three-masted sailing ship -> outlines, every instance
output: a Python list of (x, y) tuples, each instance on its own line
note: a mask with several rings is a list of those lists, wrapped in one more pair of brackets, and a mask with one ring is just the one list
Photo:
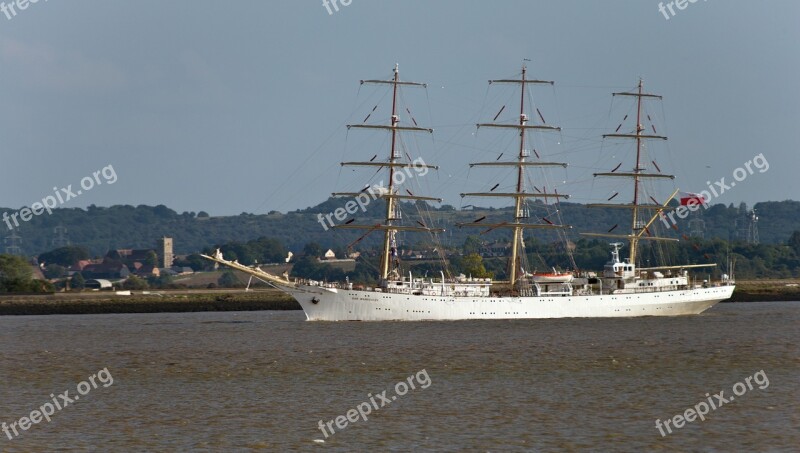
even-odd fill
[[(535, 85), (550, 85), (554, 82), (528, 78), (524, 65), (519, 78), (492, 80), (489, 84), (515, 84), (521, 92), (518, 120), (513, 123), (481, 122), (478, 127), (510, 131), (519, 135), (518, 152), (514, 160), (471, 163), (470, 167), (503, 167), (514, 172), (514, 191), (464, 193), (464, 197), (507, 197), (514, 201), (513, 219), (493, 223), (474, 222), (458, 226), (511, 230), (512, 243), (507, 290), (495, 290), (491, 278), (451, 277), (442, 272), (437, 279), (402, 273), (397, 255), (397, 233), (408, 231), (434, 234), (443, 231), (420, 222), (416, 225), (405, 225), (400, 222), (398, 203), (403, 200), (442, 201), (437, 198), (402, 192), (394, 177), (395, 172), (421, 165), (434, 170), (438, 167), (413, 161), (398, 149), (398, 135), (406, 133), (433, 133), (431, 129), (401, 122), (398, 107), (398, 90), (402, 87), (422, 87), (426, 84), (399, 80), (399, 68), (395, 66), (393, 79), (385, 80), (363, 80), (362, 84), (388, 85), (392, 90), (392, 111), (388, 124), (360, 124), (347, 127), (388, 132), (391, 136), (388, 155), (385, 159), (342, 163), (347, 166), (379, 167), (388, 173), (388, 186), (376, 193), (386, 201), (385, 217), (381, 223), (368, 225), (346, 224), (339, 227), (383, 232), (378, 285), (366, 287), (347, 282), (323, 282), (281, 277), (225, 259), (220, 252), (205, 258), (249, 274), (289, 294), (299, 302), (309, 320), (343, 321), (440, 320), (588, 317), (673, 316), (700, 313), (732, 295), (734, 286), (730, 277), (714, 283), (708, 280), (697, 282), (689, 276), (689, 269), (708, 265), (637, 267), (637, 249), (640, 241), (669, 241), (652, 233), (654, 223), (668, 208), (677, 191), (662, 204), (642, 199), (641, 186), (645, 180), (673, 177), (646, 169), (642, 157), (645, 140), (666, 140), (663, 136), (647, 133), (642, 120), (642, 102), (661, 96), (645, 93), (641, 81), (636, 91), (613, 94), (637, 99), (637, 118), (633, 132), (607, 134), (604, 138), (611, 140), (633, 140), (636, 144), (636, 160), (631, 171), (618, 171), (622, 164), (607, 173), (596, 173), (596, 177), (630, 179), (633, 183), (633, 201), (628, 204), (604, 204), (596, 206), (629, 209), (632, 214), (630, 233), (600, 233), (596, 235), (629, 242), (628, 258), (620, 259), (621, 242), (612, 243), (611, 258), (601, 274), (564, 272), (526, 272), (520, 259), (525, 256), (524, 231), (532, 229), (566, 229), (570, 227), (550, 221), (532, 222), (525, 201), (532, 199), (556, 200), (569, 197), (565, 194), (535, 190), (526, 184), (526, 170), (536, 167), (566, 167), (566, 163), (545, 161), (531, 156), (526, 144), (527, 134), (561, 130), (556, 126), (530, 121), (525, 91)], [(340, 192), (333, 196), (356, 197), (360, 192)]]

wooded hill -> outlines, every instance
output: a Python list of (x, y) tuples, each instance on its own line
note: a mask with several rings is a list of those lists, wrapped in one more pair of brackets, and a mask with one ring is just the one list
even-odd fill
[[(122, 205), (107, 207), (90, 206), (86, 209), (55, 209), (52, 214), (36, 216), (13, 231), (20, 239), (6, 239), (6, 248), (13, 242), (19, 246), (23, 255), (34, 256), (69, 243), (86, 247), (92, 256), (102, 256), (110, 249), (131, 248), (153, 248), (157, 239), (163, 236), (174, 237), (175, 254), (187, 254), (203, 250), (218, 244), (247, 241), (263, 237), (275, 239), (297, 254), (306, 243), (315, 242), (326, 248), (343, 249), (363, 236), (363, 231), (324, 229), (318, 218), (318, 214), (326, 215), (344, 207), (347, 199), (329, 199), (317, 206), (288, 213), (273, 212), (260, 215), (244, 213), (237, 216), (211, 217), (204, 213), (185, 212), (180, 214), (162, 205), (153, 207)], [(487, 242), (508, 240), (508, 231), (500, 229), (489, 231), (485, 228), (459, 228), (454, 224), (473, 222), (482, 218), (485, 223), (508, 221), (511, 209), (482, 209), (458, 210), (448, 205), (428, 209), (428, 215), (417, 215), (417, 205), (403, 203), (404, 223), (414, 224), (418, 221), (428, 226), (446, 228), (437, 244), (428, 235), (409, 233), (400, 235), (403, 247), (412, 248), (442, 247), (460, 249), (469, 235), (476, 235)], [(746, 241), (752, 211), (748, 207), (718, 204), (691, 214), (689, 218), (681, 220), (676, 217), (678, 229), (667, 228), (658, 220), (651, 228), (664, 234), (687, 239), (702, 223), (704, 239), (718, 238), (727, 241)], [(572, 242), (578, 242), (580, 232), (605, 232), (617, 225), (615, 232), (624, 232), (630, 221), (622, 209), (592, 209), (580, 204), (562, 203), (556, 207), (539, 202), (530, 210), (531, 221), (562, 223), (574, 226), (566, 233)], [(800, 201), (760, 202), (754, 206), (759, 220), (757, 227), (760, 244), (786, 244), (793, 232), (800, 229)], [(355, 217), (355, 223), (375, 224), (386, 209), (381, 200), (375, 200), (364, 214), (359, 212), (343, 221), (330, 217), (337, 225)], [(356, 248), (370, 248), (379, 243), (380, 234), (371, 234), (357, 244)], [(543, 243), (559, 242), (559, 237), (552, 232), (535, 234), (537, 240)], [(56, 234), (56, 227), (65, 227), (66, 235)], [(6, 238), (13, 234), (3, 223)], [(12, 209), (0, 209), (11, 214)]]

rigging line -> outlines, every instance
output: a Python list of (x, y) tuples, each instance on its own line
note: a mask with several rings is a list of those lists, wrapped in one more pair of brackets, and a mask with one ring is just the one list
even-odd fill
[(358, 101), (363, 84), (359, 84), (357, 90), (356, 96), (354, 100), (353, 112), (354, 111), (358, 108)]
[[(424, 88), (425, 93), (426, 97), (426, 101), (429, 113), (429, 121), (433, 121), (432, 108), (431, 110), (430, 94), (427, 85)], [(432, 140), (434, 144), (434, 150), (436, 141), (435, 134), (429, 134), (432, 136)]]
[[(467, 123), (462, 125), (453, 133), (449, 139), (443, 141), (439, 139), (439, 143), (452, 144), (461, 147), (472, 147), (468, 145), (462, 145), (456, 142), (455, 138), (463, 134), (466, 127), (473, 127), (474, 121), (471, 121), (471, 124)], [(486, 103), (488, 96), (489, 90), (488, 85), (482, 103), (481, 112), (484, 107)], [(471, 118), (474, 119), (476, 118), (477, 114), (473, 114)], [(446, 152), (447, 146), (441, 151)]]
[[(670, 142), (664, 144), (666, 145), (666, 153), (668, 157), (669, 165), (672, 169), (680, 172), (680, 174), (688, 174), (684, 165), (684, 161), (678, 158), (678, 162), (680, 162), (680, 166), (676, 165), (675, 159)], [(665, 136), (669, 136), (669, 130), (667, 126), (666, 111), (664, 105), (663, 99), (660, 103), (661, 107), (662, 124), (659, 126), (663, 128), (663, 132)]]
[(369, 269), (370, 269), (375, 272), (374, 273), (375, 278), (376, 282), (378, 280), (380, 275), (380, 271), (379, 267), (371, 263), (370, 260), (366, 259), (367, 258), (363, 258), (359, 257), (356, 261), (361, 260), (362, 264)]
[[(357, 105), (348, 118), (347, 118), (334, 128), (327, 138), (293, 171), (280, 183), (276, 189), (271, 191), (271, 194), (266, 197), (256, 208), (256, 211), (260, 210), (278, 194), (289, 182), (294, 180), (297, 174), (301, 169), (305, 168), (307, 163), (317, 156), (317, 155), (339, 131), (343, 127), (353, 118), (356, 111), (369, 101), (369, 98), (361, 102), (361, 104)], [(286, 199), (282, 204), (278, 206), (280, 208), (286, 205), (290, 199)], [(359, 94), (361, 90), (361, 85), (359, 85), (358, 92)]]
[(595, 89), (612, 90), (616, 91), (617, 90), (625, 90), (629, 88), (622, 86), (612, 86), (590, 85), (560, 85), (561, 87), (566, 88), (590, 88)]
[[(575, 118), (579, 120), (591, 116), (597, 118), (593, 123), (591, 128), (587, 128), (562, 127), (562, 132), (565, 132), (573, 130), (582, 130), (593, 131), (591, 130), (607, 131), (609, 126), (610, 117), (613, 107), (613, 103), (609, 101), (609, 110), (604, 119), (601, 113), (582, 116)], [(574, 138), (577, 140), (597, 139), (600, 134), (595, 134), (588, 131), (585, 135), (579, 136), (572, 136), (568, 134), (564, 136)]]
[(447, 124), (431, 124), (430, 128), (431, 127), (437, 130), (442, 129), (453, 128), (474, 127), (475, 123), (471, 122), (469, 123)]
[[(347, 130), (345, 136), (345, 141), (344, 146), (342, 152), (342, 162), (346, 152), (348, 139), (349, 139), (349, 130)], [(344, 167), (340, 165), (339, 167), (336, 182), (337, 187), (338, 185), (341, 180), (342, 174)]]
[(609, 107), (606, 120), (605, 125), (606, 131), (610, 125), (611, 115), (614, 105), (614, 98), (612, 95), (612, 99), (609, 103)]
[[(286, 178), (275, 190), (272, 190), (270, 195), (256, 207), (256, 212), (262, 208), (270, 201), (291, 181), (293, 181), (298, 172), (305, 167), (307, 163), (313, 159), (334, 136), (342, 125), (340, 125), (328, 136), (318, 148), (314, 151), (293, 171)], [(283, 208), (283, 205), (279, 206)]]
[[(558, 123), (556, 124), (560, 125), (562, 120), (561, 117), (559, 102), (557, 93), (555, 89), (555, 85), (551, 86), (555, 100), (555, 106), (556, 116)], [(556, 144), (560, 149), (566, 149), (564, 137), (564, 132), (563, 127), (558, 131), (559, 138)], [(565, 152), (569, 152), (569, 150), (565, 151), (561, 151), (555, 154), (560, 154)]]
[(551, 89), (554, 99), (555, 107), (554, 105), (556, 117), (558, 122), (558, 125), (562, 124), (562, 119), (558, 94), (554, 83), (552, 86), (551, 84)]
[[(375, 103), (375, 108), (370, 112), (370, 116), (377, 107), (381, 105), (389, 95), (390, 91), (391, 90), (379, 89), (376, 87), (373, 91), (371, 95), (367, 96), (368, 97), (361, 102), (361, 104), (356, 108), (359, 109), (364, 105), (371, 104), (370, 100), (374, 98), (378, 93), (382, 93), (379, 99)], [(359, 85), (359, 94), (361, 90), (361, 85)], [(354, 121), (357, 118), (353, 118)]]

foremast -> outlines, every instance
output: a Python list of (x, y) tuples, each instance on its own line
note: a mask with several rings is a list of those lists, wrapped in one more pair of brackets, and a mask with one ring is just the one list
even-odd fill
[(533, 224), (525, 221), (528, 217), (524, 208), (526, 198), (549, 198), (554, 199), (569, 198), (569, 195), (539, 191), (532, 193), (526, 191), (525, 180), (525, 168), (553, 166), (567, 167), (567, 163), (528, 160), (530, 153), (526, 148), (526, 132), (534, 130), (553, 131), (561, 131), (560, 127), (543, 124), (528, 124), (529, 118), (525, 111), (526, 88), (530, 85), (554, 85), (554, 82), (527, 78), (527, 68), (523, 64), (520, 79), (506, 79), (490, 80), (488, 84), (515, 84), (520, 86), (520, 100), (518, 124), (504, 124), (494, 122), (499, 115), (495, 117), (491, 123), (480, 123), (476, 125), (478, 129), (482, 127), (491, 128), (510, 129), (519, 132), (519, 147), (516, 160), (512, 161), (479, 162), (470, 164), (470, 167), (486, 166), (495, 167), (514, 167), (516, 171), (515, 191), (505, 193), (491, 192), (462, 193), (461, 197), (505, 197), (514, 199), (514, 217), (513, 222), (508, 222), (489, 224), (474, 222), (470, 223), (458, 224), (459, 227), (480, 227), (492, 230), (498, 228), (512, 229), (513, 233), (509, 278), (512, 289), (516, 287), (520, 279), (518, 272), (520, 268), (520, 254), (525, 252), (520, 248), (523, 241), (523, 233), (525, 229), (559, 229), (572, 228), (568, 225), (546, 224)]
[[(398, 89), (403, 86), (419, 87), (426, 88), (428, 84), (415, 82), (401, 81), (399, 77), (399, 65), (395, 64), (394, 75), (391, 80), (361, 80), (360, 84), (388, 85), (392, 86), (392, 108), (390, 120), (390, 124), (364, 124), (369, 117), (365, 118), (364, 123), (347, 125), (347, 129), (356, 128), (389, 131), (391, 135), (389, 155), (386, 161), (342, 162), (341, 166), (360, 166), (386, 168), (389, 174), (387, 191), (378, 193), (371, 193), (372, 196), (380, 197), (386, 199), (386, 209), (383, 223), (368, 225), (349, 224), (334, 226), (334, 228), (368, 230), (367, 234), (376, 231), (383, 231), (383, 239), (380, 266), (380, 280), (386, 282), (392, 273), (392, 258), (397, 255), (396, 232), (401, 231), (409, 231), (434, 233), (445, 231), (439, 228), (431, 228), (425, 225), (417, 226), (399, 225), (398, 200), (419, 200), (441, 202), (440, 198), (413, 195), (409, 191), (408, 195), (399, 193), (395, 175), (398, 170), (414, 168), (438, 169), (437, 166), (419, 163), (406, 162), (398, 149), (398, 135), (403, 132), (422, 132), (433, 133), (433, 129), (418, 126), (414, 120), (414, 126), (401, 126), (398, 111)], [(346, 196), (353, 197), (362, 194), (358, 192), (344, 192), (331, 194), (336, 197)]]
[[(648, 173), (642, 158), (644, 143), (649, 140), (667, 140), (666, 136), (658, 135), (655, 127), (651, 125), (653, 134), (645, 133), (646, 129), (643, 124), (643, 101), (649, 99), (661, 100), (663, 96), (644, 92), (643, 81), (640, 77), (636, 92), (621, 92), (613, 93), (613, 97), (620, 96), (636, 98), (636, 125), (634, 133), (619, 133), (622, 123), (612, 134), (604, 134), (603, 138), (626, 140), (634, 140), (636, 144), (636, 160), (633, 169), (629, 172), (617, 172), (621, 164), (610, 172), (595, 173), (593, 177), (613, 177), (630, 178), (633, 182), (633, 199), (631, 204), (589, 204), (588, 207), (618, 208), (631, 210), (631, 234), (610, 234), (617, 226), (605, 233), (584, 233), (582, 235), (623, 239), (629, 240), (629, 263), (636, 265), (639, 240), (676, 241), (678, 239), (658, 237), (651, 234), (649, 228), (663, 211), (669, 209), (669, 203), (679, 191), (675, 190), (672, 194), (663, 204), (650, 197), (651, 202), (642, 203), (641, 182), (648, 179), (675, 179), (674, 175), (662, 174), (654, 159), (652, 163), (658, 173)], [(645, 222), (640, 216), (642, 212), (650, 212), (654, 214)], [(619, 193), (615, 193), (609, 200), (615, 198)]]

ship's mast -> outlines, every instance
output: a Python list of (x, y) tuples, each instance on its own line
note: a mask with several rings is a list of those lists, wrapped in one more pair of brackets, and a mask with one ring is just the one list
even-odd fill
[[(510, 275), (510, 281), (513, 286), (516, 281), (516, 275), (519, 262), (518, 257), (518, 252), (522, 230), (518, 225), (513, 230), (512, 251)], [(519, 144), (518, 161), (520, 164), (517, 169), (517, 179), (516, 190), (517, 194), (523, 193), (524, 175), (522, 164), (525, 162), (525, 136), (524, 129), (521, 129), (519, 135)], [(520, 91), (520, 105), (519, 122), (520, 126), (526, 125), (527, 121), (524, 108), (525, 102), (526, 75), (527, 69), (523, 64), (521, 76)], [(523, 198), (518, 195), (515, 199), (515, 220), (518, 221), (522, 218), (522, 208)]]
[[(397, 162), (398, 156), (396, 150), (397, 130), (396, 128), (399, 122), (399, 118), (397, 114), (397, 97), (399, 77), (399, 68), (396, 64), (394, 71), (394, 77), (392, 87), (393, 93), (392, 102), (391, 125), (391, 141), (389, 175), (388, 189), (390, 193), (394, 193), (394, 176), (395, 168), (392, 166)], [(380, 270), (381, 279), (387, 279), (389, 272), (390, 264), (392, 257), (392, 251), (396, 252), (396, 231), (391, 229), (384, 230), (383, 251), (381, 259)], [(387, 225), (391, 225), (396, 221), (395, 204), (395, 199), (390, 197), (386, 201), (386, 219)]]
[[(662, 178), (674, 179), (673, 175), (662, 174), (660, 170), (656, 173), (647, 173), (642, 158), (643, 147), (646, 140), (667, 140), (666, 136), (657, 135), (653, 126), (653, 134), (644, 133), (646, 129), (643, 124), (643, 100), (648, 99), (663, 99), (660, 95), (645, 93), (643, 87), (643, 81), (640, 77), (636, 92), (623, 92), (613, 93), (613, 96), (635, 97), (637, 101), (636, 128), (634, 134), (616, 133), (603, 135), (604, 138), (625, 139), (631, 139), (636, 141), (636, 160), (632, 172), (616, 172), (616, 169), (606, 173), (595, 173), (593, 176), (633, 178), (633, 199), (631, 204), (590, 204), (589, 207), (620, 208), (632, 209), (631, 233), (626, 235), (599, 233), (585, 233), (583, 235), (626, 239), (630, 242), (629, 263), (636, 264), (639, 240), (652, 240), (675, 241), (675, 239), (655, 237), (650, 234), (648, 227), (662, 211), (668, 209), (668, 202), (675, 196), (677, 190), (665, 204), (651, 203), (642, 203), (640, 186), (643, 179)], [(645, 210), (655, 211), (655, 215), (646, 223), (639, 219), (640, 212)], [(618, 132), (621, 126), (617, 128)]]
[[(631, 231), (633, 232), (632, 237), (637, 234), (639, 206), (639, 187), (640, 181), (639, 174), (644, 170), (641, 166), (641, 157), (642, 143), (641, 134), (644, 129), (641, 119), (642, 104), (643, 82), (641, 77), (638, 84), (637, 101), (636, 138), (636, 163), (634, 169), (634, 193), (632, 215), (632, 222)], [(638, 241), (636, 237), (630, 238), (630, 251), (629, 262), (636, 264), (637, 246)]]
[(470, 193), (461, 194), (462, 197), (474, 196), (481, 197), (509, 197), (514, 199), (514, 221), (495, 224), (473, 223), (458, 224), (459, 226), (476, 227), (482, 227), (491, 229), (500, 228), (508, 228), (513, 230), (512, 251), (509, 279), (513, 289), (519, 280), (518, 273), (523, 232), (526, 229), (541, 229), (572, 228), (567, 225), (543, 224), (532, 224), (523, 222), (528, 217), (522, 207), (526, 198), (570, 198), (565, 194), (537, 192), (533, 193), (526, 192), (525, 181), (525, 168), (536, 166), (557, 166), (566, 167), (567, 163), (535, 161), (528, 161), (529, 153), (525, 148), (526, 131), (531, 130), (561, 131), (560, 127), (545, 125), (536, 125), (528, 124), (528, 117), (525, 111), (526, 85), (553, 85), (554, 82), (527, 78), (527, 68), (523, 65), (520, 79), (508, 79), (490, 80), (489, 84), (517, 84), (521, 87), (519, 120), (518, 125), (494, 123), (479, 123), (477, 127), (503, 128), (516, 130), (519, 134), (519, 148), (516, 161), (506, 162), (487, 162), (471, 163), (469, 167), (482, 166), (503, 166), (516, 167), (516, 179), (515, 192), (507, 193), (488, 192)]
[[(366, 229), (372, 231), (383, 230), (382, 254), (380, 264), (380, 281), (387, 281), (392, 271), (392, 258), (397, 253), (396, 246), (396, 232), (401, 231), (434, 232), (441, 232), (445, 230), (423, 226), (404, 226), (398, 225), (399, 220), (397, 205), (397, 200), (420, 200), (441, 202), (440, 198), (400, 194), (395, 179), (395, 174), (398, 169), (419, 168), (438, 169), (438, 166), (403, 161), (402, 155), (397, 148), (398, 134), (402, 132), (425, 132), (432, 133), (433, 129), (414, 126), (401, 126), (397, 103), (399, 86), (407, 86), (426, 87), (427, 85), (423, 83), (401, 81), (399, 77), (399, 65), (395, 65), (393, 78), (389, 80), (362, 80), (360, 84), (383, 84), (392, 86), (392, 111), (389, 125), (358, 124), (348, 125), (348, 129), (353, 128), (388, 130), (391, 134), (391, 145), (388, 160), (380, 162), (343, 162), (341, 166), (366, 166), (388, 168), (389, 179), (386, 193), (374, 193), (370, 195), (386, 198), (386, 210), (384, 222), (376, 225), (368, 225), (346, 224), (333, 227), (344, 229)], [(342, 192), (331, 194), (336, 197), (355, 197), (361, 195), (361, 192)]]

